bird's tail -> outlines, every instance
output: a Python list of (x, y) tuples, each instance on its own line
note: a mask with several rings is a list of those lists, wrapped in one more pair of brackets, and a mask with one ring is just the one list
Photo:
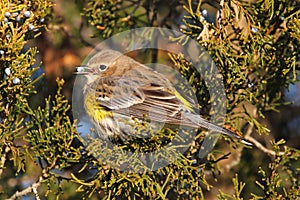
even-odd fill
[(211, 131), (217, 132), (228, 136), (231, 137), (233, 137), (239, 140), (243, 143), (247, 145), (251, 145), (253, 144), (249, 141), (243, 138), (243, 136), (237, 132), (237, 133), (219, 126), (213, 123), (208, 121), (200, 116), (201, 115), (189, 113), (188, 115), (192, 115), (188, 117), (192, 124), (194, 124), (194, 127), (200, 127), (205, 128)]

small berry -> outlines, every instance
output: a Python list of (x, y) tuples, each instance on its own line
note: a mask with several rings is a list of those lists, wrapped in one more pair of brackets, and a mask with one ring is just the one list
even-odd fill
[(40, 20), (41, 23), (44, 23), (45, 21), (44, 17), (43, 19), (42, 17)]
[(5, 68), (5, 74), (9, 76), (11, 73), (11, 72), (10, 68)]
[(280, 20), (284, 21), (285, 18), (282, 16), (278, 17), (280, 18)]
[(17, 16), (15, 20), (18, 22), (20, 21), (20, 17), (18, 15), (18, 18)]
[(31, 30), (29, 31), (34, 30), (35, 26), (31, 24), (29, 24), (28, 29)]
[(4, 50), (0, 50), (0, 55), (4, 55), (5, 53), (5, 51)]
[(10, 12), (5, 12), (4, 16), (8, 18), (12, 15), (11, 14)]
[(205, 17), (206, 17), (208, 13), (208, 11), (206, 10), (204, 10), (200, 13)]
[(23, 13), (24, 17), (29, 18), (31, 14), (30, 11), (26, 11)]
[(258, 29), (253, 27), (251, 30), (253, 30), (251, 31), (255, 33), (259, 30)]
[(15, 84), (16, 84), (20, 83), (20, 79), (16, 77), (15, 77), (12, 82)]
[(3, 21), (4, 21), (5, 25), (6, 24), (10, 21), (5, 17)]

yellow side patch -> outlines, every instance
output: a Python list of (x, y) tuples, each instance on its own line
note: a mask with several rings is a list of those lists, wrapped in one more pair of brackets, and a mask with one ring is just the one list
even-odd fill
[(89, 117), (94, 119), (96, 121), (100, 121), (108, 117), (110, 117), (112, 116), (112, 112), (108, 111), (96, 101), (96, 97), (90, 94), (86, 94), (84, 98), (84, 105), (87, 113)]

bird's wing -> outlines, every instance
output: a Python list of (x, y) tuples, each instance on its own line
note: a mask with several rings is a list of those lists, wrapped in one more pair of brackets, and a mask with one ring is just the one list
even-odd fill
[(172, 89), (171, 89), (163, 83), (155, 83), (151, 81), (144, 80), (134, 80), (125, 76), (121, 78), (115, 78), (111, 77), (108, 79), (100, 79), (98, 83), (94, 83), (97, 85), (96, 90), (92, 90), (95, 92), (96, 100), (102, 106), (104, 106), (113, 111), (121, 114), (128, 115), (132, 115), (139, 118), (147, 117), (151, 116), (151, 120), (160, 121), (163, 119), (167, 119), (172, 120), (171, 118), (178, 120), (180, 119), (179, 115), (182, 108), (181, 100), (177, 98)]
[[(182, 109), (182, 105), (181, 101), (177, 98), (175, 94), (172, 94), (172, 91), (168, 91), (167, 89), (162, 86), (156, 85), (146, 85), (140, 88), (139, 88), (145, 97), (143, 102), (134, 105), (130, 107), (129, 111), (133, 116), (140, 117), (145, 117), (155, 121), (165, 121), (165, 122), (169, 121), (173, 118), (180, 119), (180, 113)], [(118, 112), (124, 112), (122, 109)]]

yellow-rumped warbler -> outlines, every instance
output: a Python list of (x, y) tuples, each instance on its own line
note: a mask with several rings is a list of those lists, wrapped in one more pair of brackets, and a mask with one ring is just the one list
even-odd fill
[(93, 56), (88, 62), (86, 66), (79, 68), (77, 74), (83, 75), (88, 79), (83, 89), (84, 97), (84, 106), (90, 120), (101, 137), (108, 138), (120, 137), (121, 138), (128, 138), (134, 135), (133, 129), (127, 121), (132, 121), (132, 117), (139, 119), (147, 119), (151, 113), (151, 121), (163, 122), (172, 125), (180, 125), (197, 128), (201, 127), (236, 138), (247, 144), (251, 144), (235, 133), (212, 123), (204, 119), (199, 115), (192, 111), (193, 105), (181, 95), (164, 75), (155, 71), (150, 68), (119, 52), (111, 50), (102, 50)]

